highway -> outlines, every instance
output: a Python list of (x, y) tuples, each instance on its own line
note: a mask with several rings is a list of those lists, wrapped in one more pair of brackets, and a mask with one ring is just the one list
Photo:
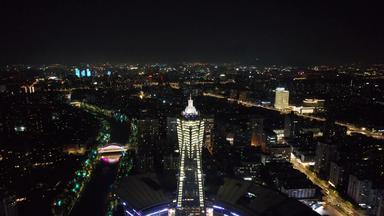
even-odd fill
[[(362, 134), (363, 135), (376, 139), (380, 139), (384, 140), (384, 134), (377, 132), (373, 130), (370, 130), (364, 127), (358, 127), (350, 123), (345, 123), (340, 121), (336, 121), (335, 124), (341, 126), (343, 126), (347, 128), (347, 134), (350, 135), (354, 133)], [(251, 102), (228, 98), (221, 95), (209, 93), (203, 93), (203, 96), (214, 97), (214, 98), (223, 99), (233, 102), (237, 102), (237, 103), (246, 107), (255, 107), (265, 109), (282, 113), (288, 113), (287, 111), (283, 112), (272, 107), (268, 106), (264, 106)], [(295, 112), (294, 114), (298, 116), (312, 120), (321, 121), (323, 122), (327, 120), (326, 119), (321, 117), (318, 117), (310, 115), (302, 114)]]

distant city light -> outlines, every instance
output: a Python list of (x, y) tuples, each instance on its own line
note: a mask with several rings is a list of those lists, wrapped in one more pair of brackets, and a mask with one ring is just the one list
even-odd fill
[(58, 80), (58, 77), (54, 76), (50, 76), (49, 75), (48, 80)]
[(17, 126), (13, 129), (17, 132), (24, 132), (26, 129), (26, 127), (24, 126)]
[(81, 73), (79, 69), (77, 68), (75, 68), (75, 73), (76, 77), (80, 78), (81, 77)]
[(166, 208), (155, 212), (149, 213), (151, 214), (147, 214), (144, 216), (151, 216), (159, 214), (163, 212), (165, 212), (169, 210), (170, 209)]
[(135, 216), (127, 210), (126, 209), (125, 213), (131, 216)]
[(220, 206), (215, 205), (211, 206), (216, 209), (224, 210), (224, 208)]
[(91, 77), (91, 72), (89, 68), (87, 68), (86, 71), (86, 75), (87, 77)]

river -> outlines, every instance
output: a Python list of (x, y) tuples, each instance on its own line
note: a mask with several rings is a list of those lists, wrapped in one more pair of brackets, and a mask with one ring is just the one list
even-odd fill
[(79, 200), (74, 207), (70, 215), (73, 216), (82, 216), (86, 215), (99, 216), (105, 216), (107, 208), (107, 196), (111, 186), (114, 182), (117, 170), (118, 164), (108, 164), (100, 161), (95, 168), (94, 173), (90, 181), (87, 185), (82, 195)]

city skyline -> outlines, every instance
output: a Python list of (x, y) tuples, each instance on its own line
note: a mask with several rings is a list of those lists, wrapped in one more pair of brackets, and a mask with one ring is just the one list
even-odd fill
[(206, 0), (186, 1), (126, 0), (0, 0), (0, 216), (40, 215), (45, 216), (239, 216), (384, 216), (384, 22), (383, 4), (379, 2), (304, 1)]
[(1, 173), (0, 198), (5, 204), (5, 209), (17, 216), (37, 212), (41, 215), (130, 215), (179, 214), (195, 212), (217, 215), (286, 215), (288, 210), (292, 215), (380, 215), (383, 211), (383, 171), (384, 127), (382, 119), (384, 99), (383, 88), (384, 65), (343, 65), (331, 66), (321, 65), (305, 67), (279, 66), (262, 67), (253, 65), (184, 63), (186, 64), (90, 64), (68, 65), (16, 65), (1, 67), (0, 95), (1, 99), (0, 131), (1, 141), (0, 155)]

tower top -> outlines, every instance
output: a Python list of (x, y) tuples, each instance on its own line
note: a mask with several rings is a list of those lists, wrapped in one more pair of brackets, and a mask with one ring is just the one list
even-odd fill
[(183, 116), (196, 116), (198, 115), (198, 111), (196, 109), (193, 104), (193, 101), (191, 95), (190, 96), (188, 102), (188, 104), (184, 111), (182, 113)]

